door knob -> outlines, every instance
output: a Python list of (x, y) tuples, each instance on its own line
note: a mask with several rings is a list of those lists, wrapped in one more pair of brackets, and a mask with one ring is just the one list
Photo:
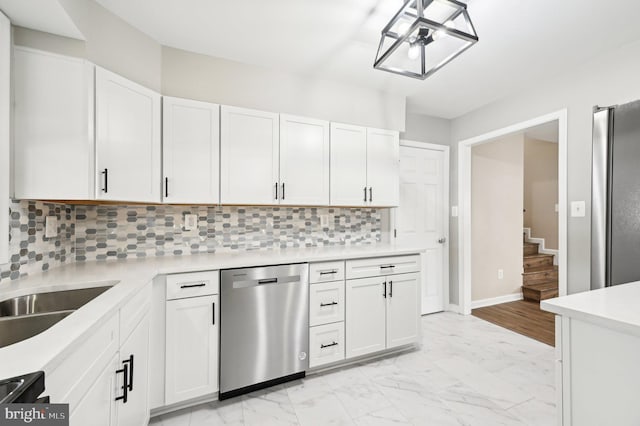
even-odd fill
[(443, 244), (446, 242), (446, 238), (443, 237), (443, 238), (438, 239), (438, 243)]

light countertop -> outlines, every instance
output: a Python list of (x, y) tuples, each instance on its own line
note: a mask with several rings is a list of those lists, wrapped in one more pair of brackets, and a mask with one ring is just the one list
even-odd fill
[(66, 356), (66, 352), (74, 345), (81, 343), (92, 331), (114, 315), (134, 294), (159, 275), (280, 264), (310, 262), (417, 254), (424, 250), (420, 248), (387, 244), (374, 244), (361, 246), (284, 249), (162, 257), (101, 262), (83, 262), (73, 263), (15, 280), (0, 284), (0, 300), (33, 293), (110, 285), (115, 286), (88, 303), (49, 329), (29, 339), (0, 349), (0, 378), (6, 378), (40, 370), (52, 372)]
[(635, 282), (571, 295), (547, 300), (541, 302), (541, 309), (563, 316), (578, 319), (623, 332), (640, 336), (640, 282)]

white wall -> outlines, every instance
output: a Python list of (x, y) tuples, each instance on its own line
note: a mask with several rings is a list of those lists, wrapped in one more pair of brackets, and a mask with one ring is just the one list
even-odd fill
[[(458, 205), (458, 193), (457, 146), (459, 141), (565, 108), (568, 110), (568, 200), (585, 200), (587, 206), (585, 218), (568, 218), (568, 292), (573, 293), (588, 290), (590, 279), (590, 224), (592, 117), (593, 105), (610, 105), (623, 103), (640, 98), (640, 85), (637, 80), (640, 73), (640, 42), (635, 42), (598, 57), (578, 68), (533, 85), (527, 91), (496, 102), (458, 118), (452, 121), (451, 172), (451, 204)], [(458, 303), (458, 262), (456, 249), (451, 259), (451, 293), (452, 303)], [(457, 220), (451, 220), (451, 241), (457, 241)]]
[[(472, 246), (471, 255), (472, 301), (477, 301), (515, 294), (521, 292), (523, 261), (522, 251), (523, 189), (524, 168), (523, 163), (524, 137), (521, 133), (473, 147), (471, 153), (472, 174), (471, 199), (472, 222), (471, 242)], [(498, 269), (503, 269), (503, 279), (498, 278)]]
[(46, 51), (63, 55), (81, 58), (86, 58), (85, 41), (51, 34), (18, 26), (13, 26), (13, 44)]
[(406, 123), (405, 130), (401, 135), (401, 139), (437, 144), (444, 145), (449, 145), (451, 136), (451, 120), (425, 115), (407, 112), (406, 117)]
[(304, 76), (189, 52), (183, 50), (162, 46), (162, 92), (166, 95), (270, 111), (300, 115), (341, 122), (403, 131), (405, 126), (405, 96), (390, 95), (383, 92), (327, 80), (321, 78)]

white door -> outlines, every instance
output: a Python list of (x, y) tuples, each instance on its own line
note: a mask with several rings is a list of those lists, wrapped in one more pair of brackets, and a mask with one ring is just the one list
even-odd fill
[(331, 166), (330, 203), (334, 206), (362, 206), (367, 205), (368, 196), (367, 191), (367, 141), (366, 128), (357, 126), (335, 123), (331, 123)]
[(219, 105), (190, 100), (168, 97), (163, 97), (163, 153), (164, 187), (163, 200), (167, 203), (180, 203), (213, 204), (219, 202)]
[(368, 204), (374, 206), (397, 206), (399, 203), (399, 185), (398, 172), (399, 150), (399, 133), (394, 131), (367, 128), (367, 168)]
[(96, 198), (104, 200), (144, 202), (161, 202), (161, 114), (161, 96), (153, 91), (106, 70), (96, 66), (96, 192)]
[[(119, 350), (121, 365), (117, 368), (123, 368), (124, 362), (128, 364), (128, 379), (129, 389), (126, 404), (121, 400), (116, 403), (117, 415), (117, 426), (145, 425), (149, 422), (148, 391), (149, 327), (149, 314), (146, 314)], [(122, 395), (123, 373), (116, 375), (116, 386), (117, 394)]]
[(280, 115), (280, 204), (303, 205), (329, 205), (329, 153), (330, 143), (329, 122), (325, 121), (286, 115)]
[(219, 314), (218, 296), (204, 296), (168, 301), (166, 305), (166, 370), (165, 401), (167, 405), (214, 393), (218, 390), (218, 320), (214, 317)]
[(265, 205), (278, 203), (279, 181), (278, 159), (279, 136), (279, 115), (275, 113), (225, 106), (221, 106), (221, 204), (256, 204)]
[(446, 168), (444, 151), (406, 146), (400, 146), (400, 205), (396, 210), (395, 216), (396, 242), (425, 248), (426, 252), (422, 254), (422, 283), (421, 294), (422, 302), (421, 313), (426, 314), (444, 310), (445, 268), (445, 252), (449, 245), (443, 240), (446, 236), (445, 209), (445, 179)]
[(346, 359), (351, 358), (382, 350), (386, 348), (386, 306), (385, 277), (374, 277), (361, 279), (347, 280), (346, 285), (345, 331)]
[(419, 320), (420, 314), (419, 310), (420, 306), (418, 299), (419, 291), (419, 273), (404, 274), (387, 276), (387, 317), (386, 315), (387, 332), (386, 341), (387, 345), (387, 349), (408, 344), (417, 342), (419, 338)]
[(115, 411), (115, 403), (116, 391), (118, 391), (117, 395), (121, 395), (122, 390), (116, 388), (116, 378), (114, 375), (114, 371), (119, 368), (119, 356), (115, 354), (106, 367), (75, 407), (70, 407), (70, 426), (83, 426), (87, 425), (102, 426), (111, 426), (115, 425), (116, 418)]

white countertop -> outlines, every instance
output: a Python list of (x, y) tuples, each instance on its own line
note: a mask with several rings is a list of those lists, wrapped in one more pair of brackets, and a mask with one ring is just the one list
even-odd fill
[(163, 257), (101, 262), (80, 262), (62, 266), (48, 271), (0, 284), (0, 300), (34, 293), (100, 286), (114, 283), (116, 285), (49, 329), (29, 339), (0, 349), (0, 379), (42, 370), (52, 372), (66, 356), (65, 350), (84, 340), (90, 332), (109, 318), (134, 294), (158, 275), (268, 265), (405, 255), (421, 253), (424, 249), (390, 244), (375, 244), (362, 246), (285, 249)]
[(640, 281), (627, 284), (620, 285), (547, 300), (541, 302), (541, 309), (563, 316), (578, 319), (620, 331), (640, 336)]

